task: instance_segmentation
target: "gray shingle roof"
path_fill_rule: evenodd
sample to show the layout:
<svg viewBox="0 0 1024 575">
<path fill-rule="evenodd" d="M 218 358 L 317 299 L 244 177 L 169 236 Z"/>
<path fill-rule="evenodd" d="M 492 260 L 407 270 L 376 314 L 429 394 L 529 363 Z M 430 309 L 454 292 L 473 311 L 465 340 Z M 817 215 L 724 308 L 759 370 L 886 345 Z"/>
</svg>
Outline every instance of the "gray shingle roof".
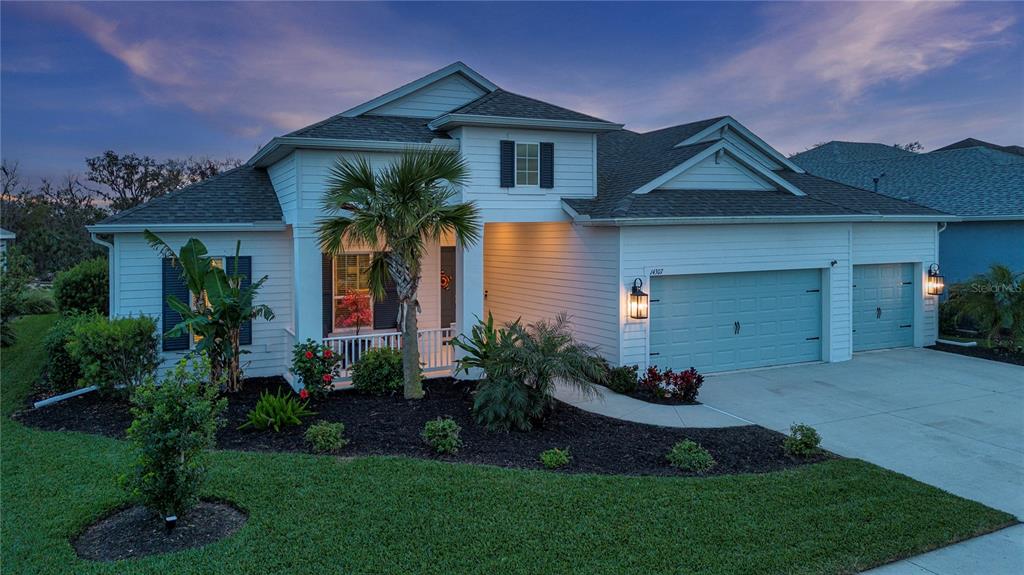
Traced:
<svg viewBox="0 0 1024 575">
<path fill-rule="evenodd" d="M 1024 157 L 984 147 L 950 148 L 922 154 L 901 155 L 897 157 L 855 161 L 829 160 L 824 155 L 807 152 L 793 156 L 793 161 L 811 173 L 865 189 L 873 189 L 872 179 L 881 175 L 877 192 L 896 198 L 906 199 L 931 208 L 959 216 L 977 216 L 1024 215 Z"/>
<path fill-rule="evenodd" d="M 1024 147 L 1018 145 L 1002 146 L 983 141 L 973 138 L 968 138 L 935 150 L 933 151 L 942 151 L 954 149 L 977 147 L 982 147 L 1013 154 L 1024 156 Z"/>
<path fill-rule="evenodd" d="M 368 140 L 422 143 L 428 143 L 436 138 L 446 139 L 450 137 L 445 133 L 431 130 L 426 126 L 431 119 L 388 116 L 365 115 L 352 117 L 338 115 L 289 133 L 284 137 L 297 137 L 360 140 Z"/>
<path fill-rule="evenodd" d="M 283 215 L 275 192 L 265 169 L 244 165 L 197 183 L 180 189 L 104 219 L 97 225 L 116 224 L 215 223 L 219 224 L 267 222 L 283 222 Z"/>
<path fill-rule="evenodd" d="M 832 141 L 795 155 L 792 159 L 799 157 L 818 162 L 845 162 L 862 161 L 913 156 L 917 154 L 891 145 L 876 143 L 867 143 L 836 141 Z"/>
<path fill-rule="evenodd" d="M 450 112 L 452 114 L 464 114 L 486 116 L 557 120 L 585 121 L 594 122 L 608 122 L 602 119 L 538 100 L 503 90 L 499 88 L 472 101 Z"/>
<path fill-rule="evenodd" d="M 610 211 L 597 200 L 569 199 L 565 200 L 573 209 L 592 218 L 676 218 L 697 217 L 701 218 L 767 216 L 833 216 L 892 215 L 940 215 L 937 211 L 807 174 L 799 174 L 785 169 L 776 173 L 803 191 L 806 196 L 798 196 L 786 191 L 726 190 L 656 190 L 646 194 L 631 194 Z"/>
</svg>

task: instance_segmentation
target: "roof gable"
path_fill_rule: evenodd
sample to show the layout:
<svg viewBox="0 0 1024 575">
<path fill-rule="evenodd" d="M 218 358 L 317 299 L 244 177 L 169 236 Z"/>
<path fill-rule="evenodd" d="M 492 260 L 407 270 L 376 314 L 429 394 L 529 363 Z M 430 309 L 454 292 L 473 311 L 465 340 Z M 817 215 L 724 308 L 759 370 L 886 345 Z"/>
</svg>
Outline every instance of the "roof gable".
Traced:
<svg viewBox="0 0 1024 575">
<path fill-rule="evenodd" d="M 474 90 L 479 92 L 476 96 L 496 90 L 497 86 L 462 62 L 456 62 L 341 113 L 340 116 L 353 117 L 379 110 L 383 107 L 395 104 L 392 108 L 404 109 L 407 115 L 412 110 L 421 110 L 424 114 L 430 100 L 442 100 L 430 103 L 434 106 L 445 106 L 451 104 L 453 110 L 470 100 L 461 99 Z M 410 101 L 419 98 L 413 108 L 409 110 Z M 453 81 L 449 79 L 454 76 L 462 76 Z M 420 94 L 414 98 L 407 98 L 415 94 Z M 419 114 L 414 117 L 427 117 Z M 406 107 L 400 104 L 404 100 Z M 440 114 L 435 114 L 429 117 L 435 117 Z M 434 88 L 426 89 L 435 84 Z"/>
<path fill-rule="evenodd" d="M 364 113 L 370 115 L 412 117 L 431 119 L 460 107 L 479 98 L 488 92 L 461 73 L 454 73 Z"/>
<path fill-rule="evenodd" d="M 801 190 L 769 169 L 762 163 L 757 161 L 746 152 L 728 140 L 720 139 L 714 142 L 702 142 L 691 144 L 685 148 L 704 144 L 708 146 L 696 153 L 691 157 L 664 173 L 657 176 L 649 182 L 633 191 L 632 194 L 645 194 L 660 188 L 680 175 L 692 170 L 707 158 L 715 156 L 721 158 L 721 154 L 726 154 L 735 163 L 742 166 L 762 179 L 794 195 L 805 195 Z"/>
<path fill-rule="evenodd" d="M 708 190 L 712 189 L 729 190 L 774 190 L 778 187 L 755 171 L 748 168 L 727 153 L 720 152 L 709 155 L 689 168 L 661 185 L 659 189 L 672 190 Z"/>
<path fill-rule="evenodd" d="M 725 116 L 702 130 L 687 137 L 675 145 L 679 147 L 689 146 L 699 143 L 721 139 L 732 141 L 738 148 L 742 148 L 748 155 L 769 169 L 785 168 L 800 174 L 803 170 L 736 120 L 730 116 Z"/>
</svg>

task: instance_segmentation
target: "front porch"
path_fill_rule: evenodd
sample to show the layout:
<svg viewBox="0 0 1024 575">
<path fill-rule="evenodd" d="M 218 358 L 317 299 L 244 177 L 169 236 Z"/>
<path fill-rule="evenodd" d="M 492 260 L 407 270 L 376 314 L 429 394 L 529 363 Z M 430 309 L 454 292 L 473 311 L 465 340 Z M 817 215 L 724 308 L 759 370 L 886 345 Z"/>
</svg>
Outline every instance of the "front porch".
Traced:
<svg viewBox="0 0 1024 575">
<path fill-rule="evenodd" d="M 367 350 L 379 348 L 391 348 L 399 350 L 403 347 L 401 333 L 397 331 L 385 332 L 329 337 L 322 340 L 340 360 L 335 375 L 335 389 L 341 389 L 351 386 L 351 368 Z M 424 378 L 451 376 L 454 368 L 454 354 L 450 341 L 454 335 L 454 328 L 419 329 L 418 339 L 420 360 Z"/>
</svg>

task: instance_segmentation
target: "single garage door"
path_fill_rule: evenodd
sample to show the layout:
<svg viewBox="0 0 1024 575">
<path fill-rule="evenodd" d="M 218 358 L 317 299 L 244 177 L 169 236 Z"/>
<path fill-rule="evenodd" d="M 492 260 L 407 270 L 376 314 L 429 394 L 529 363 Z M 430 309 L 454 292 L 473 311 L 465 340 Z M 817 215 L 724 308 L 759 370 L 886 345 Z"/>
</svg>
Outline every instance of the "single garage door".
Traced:
<svg viewBox="0 0 1024 575">
<path fill-rule="evenodd" d="M 821 275 L 818 269 L 737 273 L 653 277 L 651 283 L 650 342 L 650 363 L 663 368 L 684 369 L 693 366 L 704 373 L 821 360 Z"/>
<path fill-rule="evenodd" d="M 853 267 L 853 350 L 857 351 L 912 346 L 914 339 L 913 321 L 914 287 L 912 264 L 884 264 L 880 265 L 859 265 Z"/>
</svg>

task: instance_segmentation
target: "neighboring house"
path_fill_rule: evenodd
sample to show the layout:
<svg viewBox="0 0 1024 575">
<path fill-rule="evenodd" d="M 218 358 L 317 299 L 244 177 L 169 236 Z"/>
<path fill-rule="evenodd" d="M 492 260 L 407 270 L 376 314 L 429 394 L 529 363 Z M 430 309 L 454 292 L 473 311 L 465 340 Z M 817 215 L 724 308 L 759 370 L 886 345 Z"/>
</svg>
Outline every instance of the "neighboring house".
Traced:
<svg viewBox="0 0 1024 575">
<path fill-rule="evenodd" d="M 0 228 L 0 256 L 6 253 L 9 244 L 13 244 L 16 235 L 12 232 L 2 228 Z"/>
<path fill-rule="evenodd" d="M 1000 146 L 970 138 L 927 153 L 915 153 L 878 143 L 831 142 L 794 156 L 792 160 L 811 173 L 862 188 L 873 189 L 888 196 L 907 200 L 958 216 L 960 221 L 952 223 L 940 234 L 940 263 L 947 283 L 961 282 L 986 271 L 994 263 L 1006 264 L 1016 271 L 1024 271 L 1024 149 L 1020 146 Z"/>
<path fill-rule="evenodd" d="M 164 330 L 178 321 L 163 301 L 167 294 L 187 295 L 175 271 L 146 244 L 141 232 L 149 228 L 177 246 L 197 236 L 216 254 L 231 254 L 240 239 L 245 273 L 269 277 L 259 297 L 277 313 L 273 322 L 258 321 L 246 335 L 250 375 L 285 374 L 295 341 L 325 340 L 348 357 L 368 345 L 397 345 L 394 295 L 372 303 L 372 324 L 356 335 L 338 301 L 349 293 L 367 293 L 367 254 L 356 245 L 334 258 L 321 255 L 316 236 L 326 178 L 337 158 L 363 156 L 379 167 L 412 145 L 458 150 L 471 172 L 460 199 L 477 203 L 484 223 L 483 241 L 464 250 L 448 239 L 428 249 L 420 295 L 420 343 L 427 371 L 449 369 L 453 357 L 447 339 L 492 313 L 496 321 L 534 321 L 567 311 L 579 338 L 597 346 L 610 363 L 691 367 L 710 372 L 801 362 L 848 360 L 855 350 L 932 344 L 936 337 L 936 299 L 925 294 L 926 269 L 938 259 L 938 225 L 950 217 L 931 209 L 809 175 L 731 117 L 714 118 L 645 133 L 626 131 L 621 125 L 503 90 L 462 63 L 456 63 L 326 120 L 272 140 L 241 167 L 108 218 L 89 229 L 110 247 L 111 315 L 148 314 L 161 317 Z M 629 295 L 636 279 L 650 295 L 649 318 L 630 318 Z M 162 340 L 168 361 L 188 350 L 189 338 Z"/>
</svg>

